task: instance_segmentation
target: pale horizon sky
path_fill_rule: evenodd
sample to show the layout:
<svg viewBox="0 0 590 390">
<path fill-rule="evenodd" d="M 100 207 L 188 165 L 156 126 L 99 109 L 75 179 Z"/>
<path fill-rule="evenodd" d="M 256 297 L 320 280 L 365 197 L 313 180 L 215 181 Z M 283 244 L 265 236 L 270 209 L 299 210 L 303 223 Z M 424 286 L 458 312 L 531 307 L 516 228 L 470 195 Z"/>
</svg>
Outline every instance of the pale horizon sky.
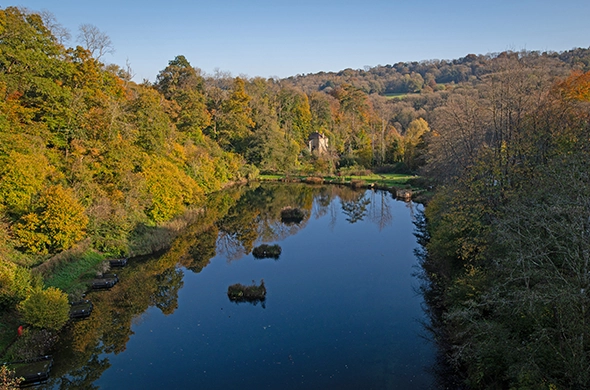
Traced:
<svg viewBox="0 0 590 390">
<path fill-rule="evenodd" d="M 124 67 L 128 59 L 138 82 L 147 79 L 154 81 L 158 73 L 177 55 L 184 55 L 192 65 L 211 75 L 216 68 L 236 76 L 240 75 L 283 78 L 299 74 L 338 71 L 348 68 L 359 69 L 364 67 L 436 59 L 456 59 L 471 54 L 485 54 L 513 50 L 564 51 L 577 47 L 590 48 L 590 0 L 572 0 L 553 1 L 541 0 L 500 0 L 487 2 L 456 0 L 368 0 L 352 2 L 332 0 L 298 1 L 269 0 L 165 1 L 146 0 L 141 2 L 116 1 L 44 0 L 18 0 L 2 7 L 13 6 L 24 7 L 32 11 L 49 10 L 73 37 L 65 46 L 75 46 L 78 27 L 82 24 L 93 24 L 111 37 L 115 51 L 114 55 L 107 54 L 101 61 Z"/>
</svg>

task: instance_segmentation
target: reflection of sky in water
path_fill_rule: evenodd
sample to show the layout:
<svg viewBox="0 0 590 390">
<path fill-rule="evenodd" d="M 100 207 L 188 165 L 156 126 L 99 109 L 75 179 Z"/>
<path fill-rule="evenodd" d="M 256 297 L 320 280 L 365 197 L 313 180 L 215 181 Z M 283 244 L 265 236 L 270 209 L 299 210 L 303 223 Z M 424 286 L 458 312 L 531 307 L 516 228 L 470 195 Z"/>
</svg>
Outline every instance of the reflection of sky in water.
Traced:
<svg viewBox="0 0 590 390">
<path fill-rule="evenodd" d="M 167 316 L 153 306 L 133 325 L 133 333 L 123 353 L 106 356 L 112 365 L 95 384 L 102 389 L 186 389 L 193 388 L 216 389 L 385 389 L 426 389 L 432 380 L 425 370 L 434 360 L 433 348 L 421 338 L 423 330 L 418 321 L 425 318 L 420 306 L 422 300 L 415 292 L 418 282 L 412 275 L 415 269 L 412 211 L 406 203 L 393 200 L 389 194 L 368 191 L 352 209 L 362 203 L 362 215 L 355 213 L 355 223 L 349 223 L 350 213 L 343 213 L 342 205 L 352 200 L 316 200 L 304 227 L 276 242 L 283 248 L 280 259 L 255 260 L 251 254 L 230 262 L 220 252 L 198 275 L 184 269 L 184 284 L 178 295 L 178 308 Z M 265 306 L 230 302 L 226 294 L 228 286 L 235 283 L 249 284 L 263 278 L 268 291 Z"/>
</svg>

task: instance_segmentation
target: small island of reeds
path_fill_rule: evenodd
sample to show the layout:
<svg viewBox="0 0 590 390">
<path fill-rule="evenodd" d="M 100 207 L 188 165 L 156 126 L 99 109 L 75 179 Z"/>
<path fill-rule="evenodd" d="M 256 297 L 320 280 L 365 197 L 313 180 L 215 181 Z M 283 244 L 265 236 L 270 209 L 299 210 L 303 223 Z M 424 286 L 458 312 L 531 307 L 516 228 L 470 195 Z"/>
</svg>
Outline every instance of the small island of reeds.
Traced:
<svg viewBox="0 0 590 390">
<path fill-rule="evenodd" d="M 255 303 L 264 301 L 266 296 L 266 289 L 264 284 L 264 280 L 261 280 L 260 284 L 258 285 L 253 281 L 252 285 L 247 286 L 239 283 L 234 284 L 229 286 L 227 293 L 229 299 L 233 302 L 248 302 Z"/>
<path fill-rule="evenodd" d="M 262 244 L 259 246 L 254 248 L 252 252 L 253 256 L 258 259 L 271 258 L 278 259 L 282 251 L 281 247 L 277 244 L 273 245 Z"/>
</svg>

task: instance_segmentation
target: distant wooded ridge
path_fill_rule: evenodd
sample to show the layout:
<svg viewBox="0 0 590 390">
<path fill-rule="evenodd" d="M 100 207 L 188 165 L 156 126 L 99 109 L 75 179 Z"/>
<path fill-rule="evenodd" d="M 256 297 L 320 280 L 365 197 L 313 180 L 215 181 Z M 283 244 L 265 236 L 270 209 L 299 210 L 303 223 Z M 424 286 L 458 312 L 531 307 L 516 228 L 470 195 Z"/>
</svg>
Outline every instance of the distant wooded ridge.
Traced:
<svg viewBox="0 0 590 390">
<path fill-rule="evenodd" d="M 458 59 L 450 60 L 441 60 L 435 59 L 410 62 L 399 62 L 393 65 L 379 65 L 362 69 L 353 69 L 349 68 L 336 72 L 321 72 L 298 75 L 284 78 L 308 93 L 317 90 L 323 90 L 343 84 L 351 84 L 369 94 L 373 93 L 382 94 L 413 93 L 436 90 L 442 84 L 470 82 L 476 81 L 483 76 L 495 72 L 494 60 L 504 58 L 519 58 L 528 57 L 552 59 L 561 62 L 569 68 L 576 69 L 584 72 L 590 70 L 590 48 L 575 48 L 570 50 L 561 52 L 547 51 L 507 51 L 482 55 L 470 54 Z"/>
</svg>

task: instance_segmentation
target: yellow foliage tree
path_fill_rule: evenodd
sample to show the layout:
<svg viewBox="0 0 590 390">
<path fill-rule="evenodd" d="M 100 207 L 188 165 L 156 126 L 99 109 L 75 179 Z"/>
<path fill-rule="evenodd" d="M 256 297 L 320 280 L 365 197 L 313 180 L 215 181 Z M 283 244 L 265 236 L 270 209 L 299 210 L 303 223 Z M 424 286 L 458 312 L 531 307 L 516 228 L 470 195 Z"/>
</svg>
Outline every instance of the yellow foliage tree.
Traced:
<svg viewBox="0 0 590 390">
<path fill-rule="evenodd" d="M 66 189 L 59 185 L 50 187 L 41 195 L 38 208 L 35 212 L 24 215 L 13 227 L 13 232 L 19 241 L 21 247 L 32 253 L 46 253 L 68 249 L 75 243 L 85 237 L 85 231 L 88 221 L 85 211 L 76 198 L 71 189 Z"/>
<path fill-rule="evenodd" d="M 158 157 L 152 157 L 144 167 L 143 174 L 145 178 L 148 191 L 151 198 L 152 204 L 148 211 L 148 215 L 156 222 L 168 220 L 184 211 L 186 206 L 191 204 L 195 204 L 203 199 L 203 191 L 197 184 L 197 183 L 175 165 L 166 159 Z"/>
<path fill-rule="evenodd" d="M 423 141 L 424 135 L 430 131 L 428 123 L 422 117 L 414 120 L 410 123 L 406 132 L 403 138 L 402 147 L 402 153 L 404 161 L 410 169 L 416 169 L 419 164 L 418 160 L 420 157 L 420 145 Z"/>
<path fill-rule="evenodd" d="M 48 160 L 42 155 L 27 155 L 14 151 L 10 151 L 8 156 L 0 160 L 0 201 L 6 208 L 8 212 L 15 214 L 21 214 L 25 212 L 30 208 L 33 197 L 42 190 L 46 176 L 48 172 Z"/>
</svg>

